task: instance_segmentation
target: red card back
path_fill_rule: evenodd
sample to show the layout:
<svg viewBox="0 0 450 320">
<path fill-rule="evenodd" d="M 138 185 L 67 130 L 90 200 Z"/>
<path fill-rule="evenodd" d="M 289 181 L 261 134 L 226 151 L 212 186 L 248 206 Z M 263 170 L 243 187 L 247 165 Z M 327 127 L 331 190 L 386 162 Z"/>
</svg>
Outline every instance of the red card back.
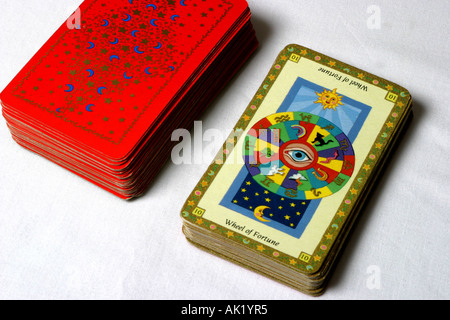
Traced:
<svg viewBox="0 0 450 320">
<path fill-rule="evenodd" d="M 229 40 L 226 36 L 247 9 L 246 1 L 208 0 L 152 0 L 148 1 L 130 0 L 86 0 L 80 7 L 80 25 L 64 23 L 4 90 L 0 96 L 2 103 L 20 114 L 30 125 L 47 127 L 57 137 L 68 141 L 93 154 L 119 162 L 128 155 L 149 130 L 155 128 L 196 77 L 202 72 L 204 64 L 209 62 L 218 43 L 225 44 Z"/>
</svg>

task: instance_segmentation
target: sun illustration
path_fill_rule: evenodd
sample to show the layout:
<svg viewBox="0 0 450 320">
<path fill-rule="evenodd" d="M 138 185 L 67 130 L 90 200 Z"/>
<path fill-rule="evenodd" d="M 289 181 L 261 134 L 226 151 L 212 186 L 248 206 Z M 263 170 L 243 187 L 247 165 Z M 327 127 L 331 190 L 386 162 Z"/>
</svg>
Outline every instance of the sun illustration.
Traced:
<svg viewBox="0 0 450 320">
<path fill-rule="evenodd" d="M 323 105 L 323 109 L 330 109 L 337 110 L 334 108 L 344 104 L 340 101 L 342 100 L 342 96 L 338 95 L 336 92 L 337 89 L 332 90 L 334 91 L 329 91 L 325 89 L 322 93 L 315 92 L 318 96 L 318 100 L 313 102 L 316 103 L 320 103 Z"/>
</svg>

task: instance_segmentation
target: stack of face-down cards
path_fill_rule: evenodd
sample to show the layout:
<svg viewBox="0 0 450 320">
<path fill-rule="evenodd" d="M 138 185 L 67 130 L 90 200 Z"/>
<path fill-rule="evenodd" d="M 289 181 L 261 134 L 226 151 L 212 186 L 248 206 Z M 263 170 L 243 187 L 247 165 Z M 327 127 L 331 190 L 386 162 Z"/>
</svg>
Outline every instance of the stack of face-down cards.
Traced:
<svg viewBox="0 0 450 320">
<path fill-rule="evenodd" d="M 85 0 L 80 7 L 54 34 L 1 93 L 2 110 L 13 138 L 21 145 L 43 156 L 122 198 L 129 199 L 141 195 L 170 155 L 172 131 L 178 128 L 187 128 L 209 104 L 255 50 L 258 44 L 250 19 L 250 12 L 246 1 L 203 0 Z"/>
<path fill-rule="evenodd" d="M 407 90 L 391 82 L 304 47 L 292 44 L 282 50 L 263 82 L 213 162 L 193 190 L 182 209 L 183 230 L 188 240 L 197 246 L 310 295 L 319 295 L 323 293 L 332 268 L 348 234 L 391 150 L 411 116 L 411 97 Z"/>
</svg>

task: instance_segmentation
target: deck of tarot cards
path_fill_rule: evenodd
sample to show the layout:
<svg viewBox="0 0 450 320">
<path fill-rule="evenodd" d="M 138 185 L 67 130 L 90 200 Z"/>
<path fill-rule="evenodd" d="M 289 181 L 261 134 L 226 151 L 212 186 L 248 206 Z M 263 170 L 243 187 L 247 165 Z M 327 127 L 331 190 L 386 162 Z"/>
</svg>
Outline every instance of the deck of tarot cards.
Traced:
<svg viewBox="0 0 450 320">
<path fill-rule="evenodd" d="M 120 197 L 128 199 L 142 195 L 171 153 L 171 133 L 178 128 L 188 128 L 199 115 L 217 95 L 254 51 L 258 44 L 250 19 L 251 15 L 246 0 L 175 0 L 85 0 L 79 8 L 52 36 L 1 93 L 2 112 L 14 140 L 24 147 L 35 152 Z"/>
<path fill-rule="evenodd" d="M 387 159 L 411 116 L 411 97 L 407 90 L 391 82 L 304 47 L 292 44 L 282 50 L 266 77 L 213 162 L 201 178 L 182 209 L 183 230 L 188 240 L 199 247 L 303 292 L 315 296 L 323 293 L 336 260 L 354 223 Z"/>
</svg>

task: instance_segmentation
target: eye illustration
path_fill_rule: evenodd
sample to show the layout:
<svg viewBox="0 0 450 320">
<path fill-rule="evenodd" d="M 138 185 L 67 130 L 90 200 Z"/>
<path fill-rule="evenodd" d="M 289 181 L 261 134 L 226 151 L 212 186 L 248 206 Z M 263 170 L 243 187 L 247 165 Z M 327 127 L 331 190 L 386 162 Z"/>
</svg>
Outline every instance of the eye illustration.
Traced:
<svg viewBox="0 0 450 320">
<path fill-rule="evenodd" d="M 293 161 L 298 162 L 302 162 L 312 160 L 312 159 L 305 150 L 299 149 L 293 149 L 289 150 L 285 150 L 285 152 Z"/>
<path fill-rule="evenodd" d="M 304 143 L 297 141 L 291 141 L 286 144 L 286 147 L 283 147 L 281 161 L 290 168 L 296 170 L 302 170 L 306 168 L 311 166 L 317 157 L 315 155 L 314 151 L 312 147 Z"/>
</svg>

